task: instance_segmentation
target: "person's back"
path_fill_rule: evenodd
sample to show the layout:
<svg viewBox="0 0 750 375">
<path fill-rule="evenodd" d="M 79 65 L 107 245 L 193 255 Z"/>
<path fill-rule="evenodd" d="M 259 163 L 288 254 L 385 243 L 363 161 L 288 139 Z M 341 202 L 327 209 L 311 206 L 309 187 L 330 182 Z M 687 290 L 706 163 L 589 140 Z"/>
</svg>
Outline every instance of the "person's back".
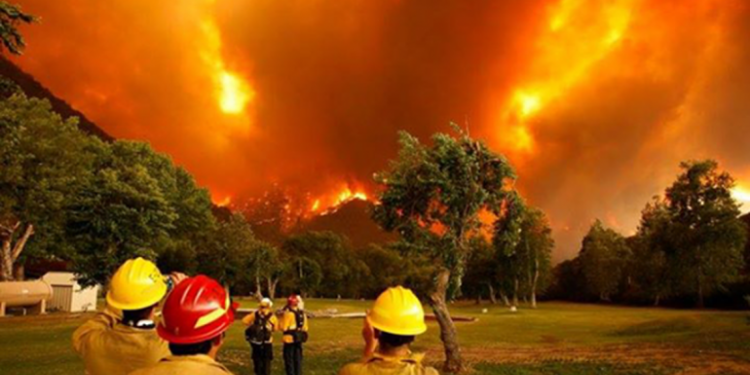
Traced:
<svg viewBox="0 0 750 375">
<path fill-rule="evenodd" d="M 94 375 L 102 374 L 113 375 L 125 375 L 137 369 L 149 366 L 170 355 L 167 343 L 158 336 L 154 328 L 138 328 L 125 325 L 116 314 L 109 310 L 105 310 L 94 317 L 76 330 L 73 337 L 73 347 L 83 359 L 87 374 Z"/>
<path fill-rule="evenodd" d="M 421 363 L 424 355 L 411 353 L 410 346 L 416 336 L 422 334 L 427 330 L 422 305 L 412 291 L 399 286 L 394 288 L 390 288 L 381 294 L 375 302 L 372 310 L 368 312 L 364 322 L 363 335 L 365 340 L 364 361 L 348 364 L 340 370 L 339 375 L 438 375 L 438 371 L 431 367 L 425 366 Z"/>
<path fill-rule="evenodd" d="M 106 297 L 108 307 L 78 328 L 73 335 L 73 347 L 83 360 L 87 375 L 125 375 L 137 369 L 152 365 L 170 354 L 166 342 L 158 337 L 153 320 L 155 308 L 168 291 L 168 287 L 166 279 L 152 262 L 141 258 L 136 258 L 125 262 L 112 277 L 109 290 Z M 122 314 L 116 313 L 114 309 L 122 311 Z"/>
<path fill-rule="evenodd" d="M 209 356 L 204 354 L 184 356 L 170 356 L 162 360 L 156 365 L 133 372 L 131 375 L 226 375 L 231 373 L 226 367 L 219 363 Z"/>
<path fill-rule="evenodd" d="M 389 356 L 376 353 L 364 362 L 358 363 L 352 363 L 343 367 L 338 375 L 362 375 L 366 374 L 373 375 L 438 375 L 438 371 L 430 366 L 424 366 L 421 362 L 424 355 L 418 355 L 412 354 L 401 356 Z"/>
</svg>

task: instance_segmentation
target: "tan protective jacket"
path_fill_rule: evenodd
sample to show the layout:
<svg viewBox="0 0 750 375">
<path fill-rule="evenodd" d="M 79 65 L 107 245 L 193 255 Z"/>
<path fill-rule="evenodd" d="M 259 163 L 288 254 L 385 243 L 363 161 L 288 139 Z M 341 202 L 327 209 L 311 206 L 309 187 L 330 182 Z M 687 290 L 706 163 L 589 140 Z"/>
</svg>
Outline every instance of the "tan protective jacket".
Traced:
<svg viewBox="0 0 750 375">
<path fill-rule="evenodd" d="M 404 357 L 386 356 L 380 353 L 376 353 L 371 357 L 362 362 L 349 364 L 345 366 L 340 370 L 339 375 L 439 375 L 436 369 L 422 365 L 421 362 L 424 356 L 420 354 L 411 354 Z"/>
<path fill-rule="evenodd" d="M 210 357 L 206 355 L 192 355 L 188 356 L 170 356 L 164 359 L 157 364 L 150 367 L 135 371 L 130 375 L 223 375 L 232 374 L 227 368 Z"/>
<path fill-rule="evenodd" d="M 75 350 L 82 358 L 88 375 L 125 375 L 135 370 L 153 365 L 170 355 L 167 343 L 157 336 L 156 329 L 139 329 L 122 324 L 118 313 L 107 308 L 82 325 L 73 333 L 73 346 Z"/>
</svg>

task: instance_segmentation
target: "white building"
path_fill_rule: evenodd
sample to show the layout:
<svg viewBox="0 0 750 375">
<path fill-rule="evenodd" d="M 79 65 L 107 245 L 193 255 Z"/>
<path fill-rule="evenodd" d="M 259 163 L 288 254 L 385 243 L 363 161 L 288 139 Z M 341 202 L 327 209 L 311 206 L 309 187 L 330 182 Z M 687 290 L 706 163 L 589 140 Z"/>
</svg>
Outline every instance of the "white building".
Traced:
<svg viewBox="0 0 750 375">
<path fill-rule="evenodd" d="M 73 273 L 65 272 L 48 272 L 41 278 L 53 287 L 53 295 L 51 301 L 47 303 L 47 308 L 51 310 L 56 310 L 70 312 L 95 311 L 96 307 L 99 290 L 99 286 L 83 288 L 80 284 L 78 284 Z"/>
</svg>

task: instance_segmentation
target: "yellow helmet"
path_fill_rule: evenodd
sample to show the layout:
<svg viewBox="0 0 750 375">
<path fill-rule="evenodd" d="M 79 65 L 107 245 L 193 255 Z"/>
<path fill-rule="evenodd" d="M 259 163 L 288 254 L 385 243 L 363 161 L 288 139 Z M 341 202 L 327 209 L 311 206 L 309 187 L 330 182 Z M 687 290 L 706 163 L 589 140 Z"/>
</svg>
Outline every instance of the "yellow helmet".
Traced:
<svg viewBox="0 0 750 375">
<path fill-rule="evenodd" d="M 166 295 L 168 288 L 165 278 L 161 273 L 154 263 L 145 259 L 139 258 L 128 260 L 116 271 L 111 280 L 109 290 L 106 296 L 106 300 L 109 305 L 120 310 L 139 310 L 156 304 Z"/>
<path fill-rule="evenodd" d="M 427 330 L 423 308 L 421 303 L 412 291 L 400 286 L 396 286 L 388 289 L 379 295 L 367 317 L 372 327 L 380 331 L 403 336 L 413 336 L 421 334 Z"/>
</svg>

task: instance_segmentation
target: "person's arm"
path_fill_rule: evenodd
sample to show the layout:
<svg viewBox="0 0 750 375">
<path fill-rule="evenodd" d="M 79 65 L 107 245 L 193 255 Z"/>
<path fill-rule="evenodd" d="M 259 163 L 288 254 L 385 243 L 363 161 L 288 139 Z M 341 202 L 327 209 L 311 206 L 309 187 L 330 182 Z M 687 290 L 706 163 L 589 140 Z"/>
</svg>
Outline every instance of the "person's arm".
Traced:
<svg viewBox="0 0 750 375">
<path fill-rule="evenodd" d="M 121 319 L 121 317 L 118 312 L 108 307 L 106 307 L 103 311 L 98 313 L 92 318 L 86 322 L 75 331 L 72 338 L 74 350 L 81 355 L 86 349 L 87 344 L 98 337 L 104 332 L 113 328 Z"/>
<path fill-rule="evenodd" d="M 366 359 L 370 358 L 374 353 L 377 347 L 377 341 L 375 338 L 375 333 L 373 328 L 370 323 L 368 318 L 365 316 L 362 332 L 362 334 L 365 344 L 363 352 L 363 358 Z"/>
<path fill-rule="evenodd" d="M 269 324 L 270 323 L 272 327 L 272 331 L 276 331 L 279 330 L 279 320 L 274 313 L 269 320 Z"/>
<path fill-rule="evenodd" d="M 251 313 L 242 318 L 242 323 L 245 324 L 247 326 L 251 326 L 253 323 L 255 319 L 255 313 Z"/>
</svg>

